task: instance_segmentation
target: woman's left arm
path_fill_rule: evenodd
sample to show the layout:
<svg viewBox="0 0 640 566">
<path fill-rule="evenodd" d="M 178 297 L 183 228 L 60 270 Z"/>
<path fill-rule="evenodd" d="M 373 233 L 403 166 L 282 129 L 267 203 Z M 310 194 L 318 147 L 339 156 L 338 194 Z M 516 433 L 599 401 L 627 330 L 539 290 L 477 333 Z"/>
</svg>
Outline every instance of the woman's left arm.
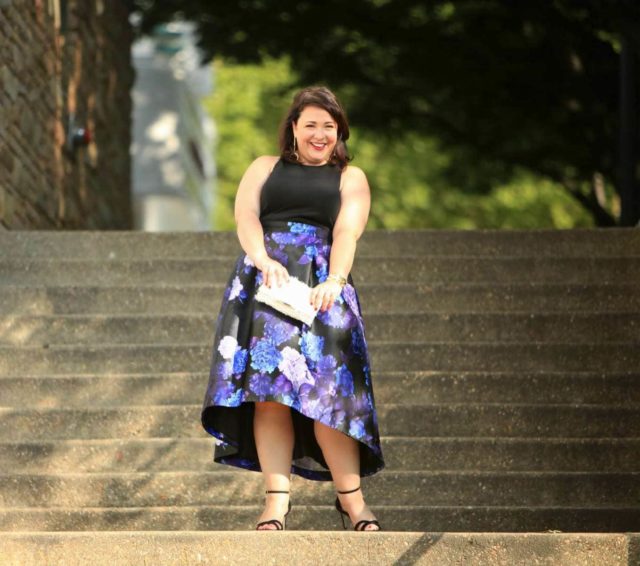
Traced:
<svg viewBox="0 0 640 566">
<path fill-rule="evenodd" d="M 341 193 L 341 207 L 333 229 L 333 240 L 330 258 L 330 266 L 329 273 L 336 273 L 346 278 L 350 272 L 353 264 L 356 248 L 356 243 L 364 231 L 367 223 L 370 207 L 370 189 L 364 172 L 359 168 L 352 166 L 348 166 Z"/>
<path fill-rule="evenodd" d="M 341 192 L 341 207 L 332 232 L 333 239 L 329 265 L 329 274 L 335 274 L 347 278 L 351 270 L 355 255 L 357 241 L 365 230 L 370 210 L 370 191 L 366 176 L 360 168 L 349 165 L 343 175 L 343 186 Z M 333 281 L 327 281 L 316 286 L 312 291 L 311 300 L 315 306 L 325 310 L 331 306 L 341 291 L 339 284 Z"/>
</svg>

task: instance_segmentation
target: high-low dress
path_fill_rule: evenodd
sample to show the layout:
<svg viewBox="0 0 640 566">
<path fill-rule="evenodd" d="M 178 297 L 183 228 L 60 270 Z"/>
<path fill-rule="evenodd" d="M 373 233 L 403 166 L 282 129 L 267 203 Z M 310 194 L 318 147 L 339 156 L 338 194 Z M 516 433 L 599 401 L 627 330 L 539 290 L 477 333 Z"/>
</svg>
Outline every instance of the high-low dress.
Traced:
<svg viewBox="0 0 640 566">
<path fill-rule="evenodd" d="M 291 473 L 312 480 L 327 481 L 333 479 L 314 433 L 314 421 L 318 421 L 349 436 L 358 442 L 360 457 L 360 477 L 369 476 L 384 468 L 371 376 L 371 368 L 359 298 L 351 275 L 331 308 L 318 313 L 310 326 L 279 312 L 254 298 L 263 275 L 245 253 L 240 253 L 227 283 L 216 324 L 209 378 L 201 414 L 202 427 L 217 440 L 213 457 L 215 462 L 260 472 L 253 430 L 254 401 L 274 401 L 290 407 L 295 434 Z M 292 163 L 279 159 L 262 187 L 260 197 L 260 216 L 267 254 L 285 266 L 289 273 L 313 287 L 328 276 L 333 226 L 340 208 L 340 169 L 332 164 L 315 166 Z"/>
</svg>

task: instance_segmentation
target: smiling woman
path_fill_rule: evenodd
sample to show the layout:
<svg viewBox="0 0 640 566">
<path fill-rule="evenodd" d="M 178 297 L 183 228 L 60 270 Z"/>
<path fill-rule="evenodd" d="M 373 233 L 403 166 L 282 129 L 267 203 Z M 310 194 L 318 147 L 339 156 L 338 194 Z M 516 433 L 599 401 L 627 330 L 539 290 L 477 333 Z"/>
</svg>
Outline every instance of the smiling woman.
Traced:
<svg viewBox="0 0 640 566">
<path fill-rule="evenodd" d="M 280 130 L 280 148 L 283 159 L 292 162 L 316 165 L 326 163 L 337 164 L 340 170 L 344 169 L 350 159 L 347 153 L 346 143 L 350 135 L 349 127 L 345 112 L 333 94 L 327 89 L 304 89 L 297 94 L 289 111 L 282 123 Z"/>
<path fill-rule="evenodd" d="M 293 124 L 293 132 L 297 147 L 298 160 L 312 164 L 320 164 L 328 161 L 329 153 L 336 143 L 337 139 L 337 124 L 326 110 L 317 106 L 307 106 L 301 113 L 297 123 Z"/>
<path fill-rule="evenodd" d="M 228 281 L 217 322 L 209 381 L 201 414 L 203 428 L 218 439 L 214 461 L 263 473 L 268 498 L 257 529 L 283 530 L 289 507 L 290 473 L 315 481 L 333 481 L 340 495 L 334 503 L 341 517 L 348 516 L 357 530 L 379 530 L 379 525 L 364 501 L 359 480 L 384 468 L 371 377 L 371 369 L 360 304 L 351 274 L 357 241 L 366 227 L 370 206 L 370 190 L 363 171 L 349 164 L 346 142 L 350 134 L 345 114 L 332 92 L 323 87 L 310 87 L 297 94 L 280 130 L 281 155 L 258 157 L 245 172 L 236 195 L 235 216 L 239 240 L 244 252 L 238 258 Z M 319 312 L 309 325 L 254 299 L 259 285 L 278 285 L 294 276 L 312 288 L 310 301 Z"/>
</svg>

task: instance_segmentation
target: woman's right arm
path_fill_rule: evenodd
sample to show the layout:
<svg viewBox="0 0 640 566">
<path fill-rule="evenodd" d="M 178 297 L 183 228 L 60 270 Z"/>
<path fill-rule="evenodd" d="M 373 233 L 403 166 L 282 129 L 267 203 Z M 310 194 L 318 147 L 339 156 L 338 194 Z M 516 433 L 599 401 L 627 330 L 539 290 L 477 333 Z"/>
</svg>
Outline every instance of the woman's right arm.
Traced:
<svg viewBox="0 0 640 566">
<path fill-rule="evenodd" d="M 261 156 L 254 160 L 243 175 L 236 195 L 234 211 L 238 238 L 243 249 L 259 270 L 263 272 L 264 283 L 268 286 L 273 282 L 280 284 L 288 279 L 288 273 L 285 267 L 268 256 L 264 244 L 264 233 L 259 219 L 260 215 L 260 194 L 262 186 L 279 157 Z"/>
</svg>

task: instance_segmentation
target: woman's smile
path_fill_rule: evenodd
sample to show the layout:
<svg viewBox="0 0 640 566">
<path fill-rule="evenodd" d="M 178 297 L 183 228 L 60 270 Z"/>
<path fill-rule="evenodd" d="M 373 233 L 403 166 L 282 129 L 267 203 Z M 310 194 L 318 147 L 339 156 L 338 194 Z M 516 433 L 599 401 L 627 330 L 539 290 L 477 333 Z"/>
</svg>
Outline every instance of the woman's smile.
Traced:
<svg viewBox="0 0 640 566">
<path fill-rule="evenodd" d="M 293 124 L 293 133 L 297 143 L 299 159 L 302 163 L 321 164 L 328 161 L 337 143 L 337 122 L 325 109 L 311 105 L 303 109 L 297 122 Z"/>
</svg>

